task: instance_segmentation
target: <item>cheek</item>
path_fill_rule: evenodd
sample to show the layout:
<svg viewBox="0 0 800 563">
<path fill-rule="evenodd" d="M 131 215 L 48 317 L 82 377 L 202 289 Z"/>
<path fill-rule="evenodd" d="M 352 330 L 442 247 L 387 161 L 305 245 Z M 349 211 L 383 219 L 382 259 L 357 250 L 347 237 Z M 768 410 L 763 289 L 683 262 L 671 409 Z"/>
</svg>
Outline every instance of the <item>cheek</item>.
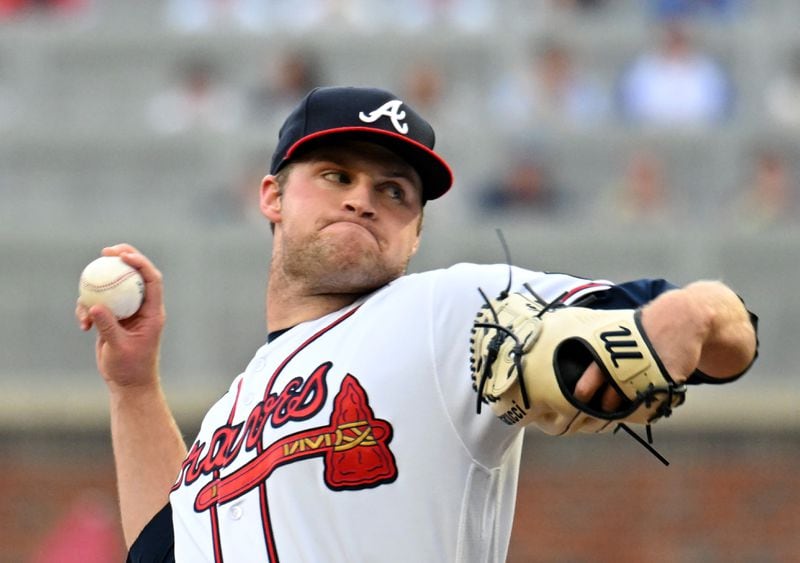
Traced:
<svg viewBox="0 0 800 563">
<path fill-rule="evenodd" d="M 302 197 L 302 194 L 293 194 L 294 197 L 284 198 L 282 206 L 282 214 L 284 222 L 288 220 L 297 223 L 313 223 L 315 219 L 319 214 L 319 210 L 324 207 L 324 202 L 318 197 Z"/>
<path fill-rule="evenodd" d="M 399 238 L 400 242 L 405 253 L 414 254 L 417 250 L 420 240 L 419 235 L 418 222 L 415 220 L 404 225 L 401 230 L 401 234 Z"/>
</svg>

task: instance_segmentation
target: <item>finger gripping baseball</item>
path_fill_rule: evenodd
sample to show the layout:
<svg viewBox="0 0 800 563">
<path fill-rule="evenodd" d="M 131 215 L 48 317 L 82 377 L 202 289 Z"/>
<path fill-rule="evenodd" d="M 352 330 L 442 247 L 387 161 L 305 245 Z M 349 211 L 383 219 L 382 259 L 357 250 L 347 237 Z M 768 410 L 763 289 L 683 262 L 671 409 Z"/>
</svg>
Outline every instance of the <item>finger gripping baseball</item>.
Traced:
<svg viewBox="0 0 800 563">
<path fill-rule="evenodd" d="M 535 296 L 515 292 L 501 299 L 488 301 L 477 315 L 472 331 L 471 362 L 474 385 L 481 401 L 489 405 L 497 417 L 508 425 L 536 424 L 548 434 L 567 434 L 577 432 L 602 432 L 621 422 L 647 424 L 671 414 L 672 409 L 685 401 L 685 387 L 674 383 L 649 342 L 641 324 L 638 311 L 628 310 L 598 311 L 575 307 L 550 308 Z M 577 382 L 592 362 L 596 362 L 604 378 L 604 385 L 585 402 L 575 396 Z M 613 410 L 604 410 L 601 403 L 603 390 L 612 387 L 620 397 L 620 404 Z"/>
</svg>

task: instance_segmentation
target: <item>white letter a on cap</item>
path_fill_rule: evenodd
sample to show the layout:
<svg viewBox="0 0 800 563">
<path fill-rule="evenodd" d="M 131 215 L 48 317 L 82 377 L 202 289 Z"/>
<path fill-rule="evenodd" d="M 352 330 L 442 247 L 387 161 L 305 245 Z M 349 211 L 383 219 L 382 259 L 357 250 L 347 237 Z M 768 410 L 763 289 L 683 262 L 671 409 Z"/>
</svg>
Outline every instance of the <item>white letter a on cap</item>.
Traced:
<svg viewBox="0 0 800 563">
<path fill-rule="evenodd" d="M 400 100 L 391 100 L 366 115 L 363 111 L 359 113 L 359 119 L 367 123 L 372 123 L 376 121 L 381 117 L 385 116 L 390 118 L 393 126 L 400 134 L 407 134 L 409 128 L 407 123 L 401 123 L 406 116 L 406 112 L 400 109 L 403 102 Z"/>
</svg>

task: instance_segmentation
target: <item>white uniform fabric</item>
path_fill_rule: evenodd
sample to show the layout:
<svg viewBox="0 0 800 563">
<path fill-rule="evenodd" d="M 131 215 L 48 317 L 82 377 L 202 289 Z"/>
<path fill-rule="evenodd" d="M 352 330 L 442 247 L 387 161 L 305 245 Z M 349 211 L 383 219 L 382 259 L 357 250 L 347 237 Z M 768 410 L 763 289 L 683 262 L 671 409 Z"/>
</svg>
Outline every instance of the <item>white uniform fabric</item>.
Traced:
<svg viewBox="0 0 800 563">
<path fill-rule="evenodd" d="M 297 562 L 504 562 L 512 525 L 523 433 L 502 423 L 486 408 L 478 416 L 469 367 L 469 333 L 476 313 L 483 303 L 478 287 L 493 298 L 508 284 L 509 266 L 460 264 L 447 269 L 404 276 L 346 309 L 294 327 L 258 350 L 243 374 L 235 379 L 228 393 L 208 412 L 171 495 L 176 561 Z M 513 290 L 526 282 L 547 301 L 569 292 L 568 302 L 609 285 L 560 274 L 547 274 L 512 268 Z"/>
</svg>

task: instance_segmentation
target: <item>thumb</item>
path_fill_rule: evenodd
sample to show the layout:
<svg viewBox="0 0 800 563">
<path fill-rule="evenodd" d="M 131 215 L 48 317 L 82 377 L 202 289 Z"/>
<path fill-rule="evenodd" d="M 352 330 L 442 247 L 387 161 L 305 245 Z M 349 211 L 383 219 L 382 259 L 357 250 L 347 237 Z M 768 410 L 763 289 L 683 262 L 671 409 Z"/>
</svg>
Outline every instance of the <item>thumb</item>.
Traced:
<svg viewBox="0 0 800 563">
<path fill-rule="evenodd" d="M 90 318 L 96 327 L 101 339 L 111 344 L 118 340 L 119 334 L 121 327 L 118 321 L 111 311 L 107 307 L 100 305 L 95 305 L 89 309 Z"/>
</svg>

